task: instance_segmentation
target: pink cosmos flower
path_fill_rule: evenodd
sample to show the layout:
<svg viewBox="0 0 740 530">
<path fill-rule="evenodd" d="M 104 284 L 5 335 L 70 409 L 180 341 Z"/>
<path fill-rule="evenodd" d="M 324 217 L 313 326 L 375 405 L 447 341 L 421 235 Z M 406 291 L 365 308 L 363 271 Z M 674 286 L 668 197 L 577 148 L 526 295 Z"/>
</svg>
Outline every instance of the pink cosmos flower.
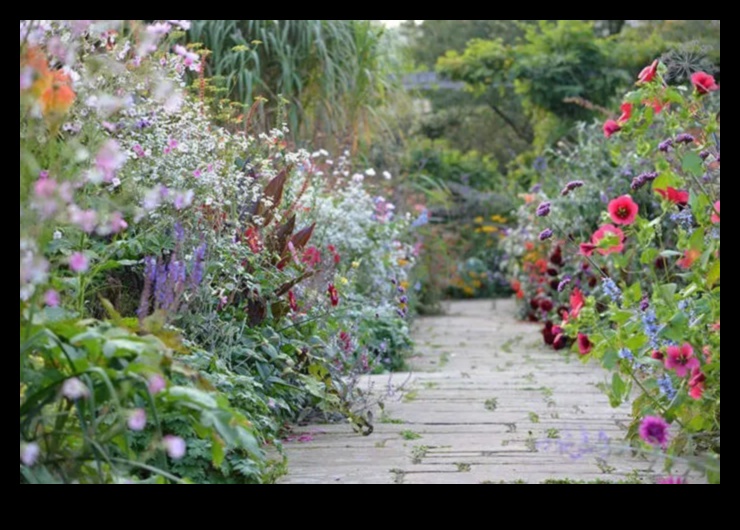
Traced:
<svg viewBox="0 0 740 530">
<path fill-rule="evenodd" d="M 678 377 L 685 377 L 689 372 L 689 371 L 700 367 L 699 361 L 694 355 L 694 351 L 692 347 L 689 343 L 686 343 L 681 346 L 668 346 L 665 361 L 666 368 L 675 370 Z"/>
<path fill-rule="evenodd" d="M 70 222 L 78 226 L 83 231 L 89 234 L 94 231 L 98 220 L 97 212 L 94 210 L 82 210 L 73 204 L 69 209 Z"/>
<path fill-rule="evenodd" d="M 589 339 L 587 335 L 579 332 L 577 337 L 577 341 L 580 355 L 586 355 L 591 352 L 592 348 L 592 344 Z"/>
<path fill-rule="evenodd" d="M 714 205 L 714 209 L 711 216 L 711 222 L 715 224 L 719 224 L 720 222 L 720 201 L 716 201 Z"/>
<path fill-rule="evenodd" d="M 60 296 L 58 292 L 52 289 L 47 291 L 44 295 L 44 299 L 45 303 L 48 307 L 58 307 L 60 304 Z"/>
<path fill-rule="evenodd" d="M 69 266 L 72 271 L 76 273 L 84 273 L 88 271 L 89 267 L 89 261 L 87 257 L 83 254 L 78 251 L 70 256 L 69 261 Z"/>
<path fill-rule="evenodd" d="M 640 73 L 638 77 L 638 83 L 648 83 L 654 80 L 657 74 L 659 61 L 657 58 L 652 64 L 644 68 Z"/>
<path fill-rule="evenodd" d="M 721 86 L 718 86 L 714 77 L 704 72 L 697 72 L 691 75 L 691 81 L 699 95 L 704 95 L 710 92 L 719 90 Z"/>
<path fill-rule="evenodd" d="M 668 433 L 669 425 L 663 418 L 655 416 L 648 416 L 643 419 L 639 428 L 639 435 L 644 441 L 652 445 L 666 448 L 668 441 Z"/>
<path fill-rule="evenodd" d="M 147 415 L 145 409 L 136 409 L 130 413 L 127 424 L 132 431 L 139 432 L 143 431 L 146 427 L 147 423 Z"/>
<path fill-rule="evenodd" d="M 604 134 L 606 138 L 610 138 L 612 135 L 621 130 L 621 126 L 614 120 L 610 119 L 604 123 L 603 128 Z"/>
<path fill-rule="evenodd" d="M 168 435 L 163 438 L 163 445 L 169 457 L 175 460 L 180 460 L 186 455 L 187 447 L 185 440 L 176 436 Z"/>
<path fill-rule="evenodd" d="M 163 391 L 167 388 L 167 384 L 165 379 L 159 374 L 155 374 L 149 378 L 147 387 L 150 394 L 155 395 Z"/>
<path fill-rule="evenodd" d="M 613 200 L 608 204 L 608 208 L 612 221 L 616 224 L 631 225 L 636 219 L 639 208 L 630 195 L 624 195 Z"/>
</svg>

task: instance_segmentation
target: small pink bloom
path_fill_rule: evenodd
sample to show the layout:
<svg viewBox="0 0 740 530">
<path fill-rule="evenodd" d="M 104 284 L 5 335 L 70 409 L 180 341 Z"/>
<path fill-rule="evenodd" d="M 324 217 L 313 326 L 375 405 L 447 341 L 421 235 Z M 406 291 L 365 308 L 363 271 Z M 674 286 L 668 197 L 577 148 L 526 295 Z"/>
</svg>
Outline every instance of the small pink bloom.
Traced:
<svg viewBox="0 0 740 530">
<path fill-rule="evenodd" d="M 20 460 L 25 466 L 30 467 L 34 466 L 38 460 L 40 453 L 40 446 L 36 443 L 31 443 L 27 444 L 21 443 L 20 448 Z"/>
<path fill-rule="evenodd" d="M 48 290 L 44 295 L 44 300 L 46 305 L 50 307 L 58 307 L 60 304 L 60 296 L 58 292 L 54 290 Z"/>
<path fill-rule="evenodd" d="M 115 173 L 126 163 L 126 155 L 121 152 L 119 144 L 115 140 L 109 139 L 101 147 L 95 159 L 96 167 L 102 174 L 105 182 L 110 183 L 115 176 Z"/>
<path fill-rule="evenodd" d="M 125 220 L 120 212 L 114 212 L 111 216 L 109 221 L 111 233 L 118 233 L 128 228 L 128 224 Z"/>
<path fill-rule="evenodd" d="M 185 440 L 176 436 L 168 435 L 163 438 L 163 444 L 166 451 L 170 458 L 174 460 L 180 460 L 186 455 L 187 447 Z"/>
<path fill-rule="evenodd" d="M 65 381 L 62 387 L 62 395 L 72 401 L 76 401 L 90 396 L 90 390 L 77 378 L 70 378 Z"/>
<path fill-rule="evenodd" d="M 48 199 L 53 197 L 56 191 L 57 187 L 57 183 L 55 180 L 47 178 L 39 178 L 34 185 L 34 192 L 37 198 L 41 198 Z"/>
<path fill-rule="evenodd" d="M 578 318 L 580 311 L 585 305 L 585 299 L 580 289 L 577 287 L 573 289 L 573 290 L 570 296 L 570 303 L 571 307 L 570 316 L 573 318 Z"/>
<path fill-rule="evenodd" d="M 689 371 L 700 367 L 699 361 L 694 355 L 693 347 L 688 343 L 686 343 L 681 346 L 669 346 L 667 349 L 667 354 L 665 360 L 666 368 L 675 370 L 678 377 L 685 377 L 689 372 Z"/>
<path fill-rule="evenodd" d="M 714 209 L 712 213 L 711 218 L 712 223 L 717 224 L 721 223 L 720 222 L 720 201 L 716 201 L 714 205 Z"/>
<path fill-rule="evenodd" d="M 69 266 L 72 271 L 76 273 L 84 273 L 88 271 L 89 267 L 89 259 L 79 252 L 76 252 L 70 256 L 69 261 Z"/>
<path fill-rule="evenodd" d="M 604 123 L 603 128 L 604 134 L 606 138 L 610 138 L 612 135 L 621 130 L 621 126 L 614 120 L 610 119 Z"/>
<path fill-rule="evenodd" d="M 136 409 L 130 413 L 127 424 L 132 431 L 139 432 L 143 431 L 146 427 L 147 423 L 147 415 L 145 409 Z"/>
<path fill-rule="evenodd" d="M 636 219 L 639 208 L 630 195 L 624 195 L 613 200 L 609 203 L 608 208 L 612 221 L 616 224 L 631 225 Z"/>
<path fill-rule="evenodd" d="M 648 416 L 643 419 L 639 428 L 639 435 L 644 441 L 652 445 L 657 446 L 666 447 L 668 442 L 668 433 L 669 425 L 663 418 L 655 416 Z"/>
<path fill-rule="evenodd" d="M 70 222 L 78 226 L 83 231 L 89 234 L 94 231 L 98 220 L 97 212 L 94 210 L 82 210 L 72 204 L 69 209 Z"/>
<path fill-rule="evenodd" d="M 149 378 L 148 385 L 148 390 L 150 394 L 155 395 L 163 391 L 167 388 L 167 384 L 164 378 L 160 374 L 155 374 Z"/>
<path fill-rule="evenodd" d="M 622 115 L 618 119 L 618 124 L 623 124 L 627 122 L 631 117 L 633 106 L 630 102 L 624 102 L 621 106 Z"/>
<path fill-rule="evenodd" d="M 691 81 L 699 95 L 704 95 L 710 92 L 719 90 L 720 86 L 716 84 L 716 81 L 714 77 L 704 72 L 697 72 L 691 75 Z"/>
<path fill-rule="evenodd" d="M 640 73 L 638 77 L 638 83 L 648 83 L 654 80 L 657 74 L 659 60 L 656 59 L 652 64 L 644 68 Z"/>
<path fill-rule="evenodd" d="M 592 242 L 597 252 L 603 255 L 607 255 L 613 253 L 621 253 L 624 249 L 624 244 L 625 236 L 623 231 L 616 226 L 607 224 L 599 228 L 592 236 Z M 606 243 L 607 238 L 615 243 L 608 247 L 602 246 L 602 242 Z"/>
<path fill-rule="evenodd" d="M 692 373 L 691 377 L 689 381 L 689 394 L 693 399 L 698 400 L 702 397 L 705 389 L 705 385 L 706 377 L 699 367 L 692 368 Z"/>
</svg>

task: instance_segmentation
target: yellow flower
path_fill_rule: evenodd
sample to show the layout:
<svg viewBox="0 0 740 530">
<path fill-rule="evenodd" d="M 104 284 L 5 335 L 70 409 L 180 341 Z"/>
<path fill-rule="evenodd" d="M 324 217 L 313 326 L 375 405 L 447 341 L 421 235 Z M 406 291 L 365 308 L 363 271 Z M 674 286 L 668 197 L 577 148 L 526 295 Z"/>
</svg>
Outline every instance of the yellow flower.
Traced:
<svg viewBox="0 0 740 530">
<path fill-rule="evenodd" d="M 348 279 L 344 277 L 340 277 L 339 279 L 339 283 L 342 285 L 346 285 L 349 284 L 349 280 Z"/>
<path fill-rule="evenodd" d="M 355 269 L 359 268 L 360 266 L 360 262 L 358 261 L 353 261 L 352 264 L 352 268 Z"/>
<path fill-rule="evenodd" d="M 402 267 L 405 267 L 409 265 L 411 263 L 407 260 L 402 258 L 398 260 L 398 265 Z"/>
<path fill-rule="evenodd" d="M 408 281 L 403 281 L 399 283 L 401 284 L 400 285 L 403 289 L 408 290 L 410 285 Z"/>
<path fill-rule="evenodd" d="M 479 216 L 475 218 L 474 221 L 476 224 L 482 224 L 484 222 L 484 218 L 481 216 Z"/>
<path fill-rule="evenodd" d="M 486 233 L 489 234 L 497 232 L 499 230 L 497 227 L 493 226 L 485 226 L 481 229 Z"/>
</svg>

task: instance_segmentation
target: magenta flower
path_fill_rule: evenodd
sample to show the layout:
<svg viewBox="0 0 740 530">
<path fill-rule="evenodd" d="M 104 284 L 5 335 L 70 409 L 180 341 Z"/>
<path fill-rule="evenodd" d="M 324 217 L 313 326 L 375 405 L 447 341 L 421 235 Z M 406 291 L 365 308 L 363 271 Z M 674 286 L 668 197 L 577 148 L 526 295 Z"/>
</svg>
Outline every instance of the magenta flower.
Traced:
<svg viewBox="0 0 740 530">
<path fill-rule="evenodd" d="M 699 95 L 704 95 L 710 92 L 719 90 L 721 86 L 718 86 L 714 77 L 704 72 L 695 72 L 691 77 L 691 81 Z"/>
<path fill-rule="evenodd" d="M 668 442 L 668 433 L 669 425 L 663 418 L 655 416 L 648 416 L 643 419 L 639 429 L 640 437 L 646 442 L 655 446 L 665 447 Z"/>
<path fill-rule="evenodd" d="M 167 384 L 164 378 L 160 374 L 156 374 L 151 376 L 148 382 L 148 390 L 150 394 L 155 395 L 163 391 L 167 388 Z"/>
<path fill-rule="evenodd" d="M 668 476 L 663 478 L 658 481 L 658 484 L 688 484 L 688 482 L 683 478 L 675 476 Z"/>
<path fill-rule="evenodd" d="M 69 261 L 69 266 L 72 271 L 76 273 L 84 273 L 88 271 L 89 267 L 89 260 L 81 252 L 76 252 L 70 256 Z"/>
<path fill-rule="evenodd" d="M 38 460 L 40 453 L 40 448 L 38 444 L 34 443 L 24 444 L 26 443 L 21 443 L 20 448 L 20 460 L 25 466 L 30 467 L 34 466 Z"/>
<path fill-rule="evenodd" d="M 58 307 L 60 304 L 60 296 L 58 292 L 52 289 L 47 291 L 44 295 L 44 300 L 45 304 L 49 307 Z"/>
<path fill-rule="evenodd" d="M 665 361 L 666 368 L 675 370 L 678 377 L 685 377 L 692 369 L 700 367 L 700 361 L 694 356 L 694 352 L 692 347 L 688 342 L 681 346 L 668 346 Z"/>
<path fill-rule="evenodd" d="M 132 411 L 129 417 L 127 424 L 132 431 L 139 432 L 143 431 L 146 427 L 147 421 L 147 415 L 144 409 L 137 409 Z"/>
<path fill-rule="evenodd" d="M 82 210 L 72 204 L 69 209 L 69 214 L 71 223 L 75 224 L 83 231 L 89 234 L 94 231 L 98 220 L 96 211 L 92 210 Z"/>
<path fill-rule="evenodd" d="M 603 126 L 603 131 L 606 138 L 609 138 L 617 132 L 621 130 L 621 127 L 615 120 L 611 119 L 605 122 Z"/>
<path fill-rule="evenodd" d="M 168 435 L 163 438 L 163 445 L 169 457 L 175 460 L 180 460 L 186 455 L 187 447 L 185 440 L 176 436 Z"/>
<path fill-rule="evenodd" d="M 118 233 L 128 228 L 128 224 L 125 220 L 120 212 L 114 212 L 111 216 L 109 222 L 109 226 L 111 233 Z"/>
<path fill-rule="evenodd" d="M 121 152 L 119 144 L 115 140 L 109 139 L 101 147 L 95 159 L 96 168 L 102 175 L 103 180 L 108 183 L 112 181 L 116 173 L 126 162 L 126 155 Z"/>
<path fill-rule="evenodd" d="M 90 390 L 77 378 L 70 378 L 65 381 L 62 387 L 62 395 L 72 401 L 76 401 L 90 396 Z"/>
</svg>

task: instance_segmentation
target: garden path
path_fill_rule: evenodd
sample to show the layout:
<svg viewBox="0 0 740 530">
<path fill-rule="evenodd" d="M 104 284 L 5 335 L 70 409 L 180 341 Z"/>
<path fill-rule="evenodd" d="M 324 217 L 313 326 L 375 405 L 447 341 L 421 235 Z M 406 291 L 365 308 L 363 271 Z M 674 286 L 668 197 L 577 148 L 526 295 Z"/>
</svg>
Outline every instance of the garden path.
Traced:
<svg viewBox="0 0 740 530">
<path fill-rule="evenodd" d="M 624 430 L 629 422 L 629 405 L 613 409 L 597 384 L 606 381 L 607 373 L 594 364 L 583 365 L 576 357 L 544 348 L 538 326 L 516 320 L 514 300 L 453 302 L 445 316 L 421 318 L 415 323 L 414 336 L 417 343 L 417 356 L 410 362 L 415 373 L 389 376 L 371 376 L 362 384 L 371 385 L 376 396 L 385 395 L 385 411 L 375 413 L 375 433 L 367 437 L 356 434 L 348 424 L 313 425 L 298 429 L 286 447 L 290 471 L 281 483 L 353 483 L 452 484 L 513 482 L 538 483 L 551 479 L 620 481 L 638 476 L 651 481 L 653 475 L 648 461 L 631 457 L 623 448 Z M 404 383 L 402 391 L 387 397 L 388 391 Z"/>
</svg>

